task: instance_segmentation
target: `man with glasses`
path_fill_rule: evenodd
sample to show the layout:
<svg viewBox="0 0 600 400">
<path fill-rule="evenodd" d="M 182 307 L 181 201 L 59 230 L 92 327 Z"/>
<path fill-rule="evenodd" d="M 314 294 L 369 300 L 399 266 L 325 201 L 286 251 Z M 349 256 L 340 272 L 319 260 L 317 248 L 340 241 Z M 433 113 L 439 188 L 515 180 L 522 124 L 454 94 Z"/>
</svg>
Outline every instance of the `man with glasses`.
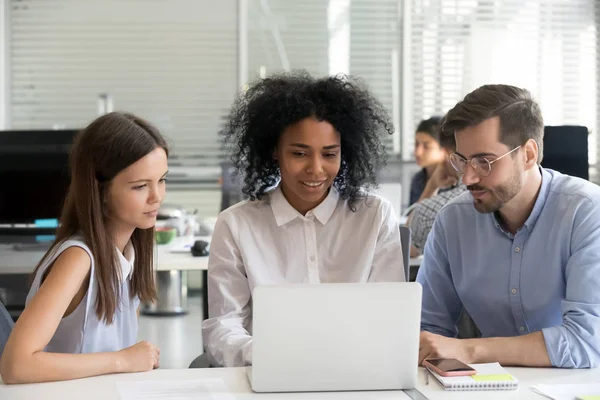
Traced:
<svg viewBox="0 0 600 400">
<path fill-rule="evenodd" d="M 424 249 L 424 258 L 416 280 L 423 285 L 422 327 L 419 362 L 426 358 L 455 358 L 468 363 L 497 361 L 504 365 L 514 365 L 544 367 L 586 368 L 600 366 L 600 188 L 586 181 L 541 168 L 544 123 L 539 108 L 527 90 L 505 85 L 486 85 L 470 93 L 448 113 L 442 127 L 442 134 L 455 134 L 457 150 L 449 159 L 469 191 L 449 203 L 438 215 Z M 480 339 L 456 339 L 458 319 L 463 311 L 467 311 L 483 335 Z"/>
</svg>

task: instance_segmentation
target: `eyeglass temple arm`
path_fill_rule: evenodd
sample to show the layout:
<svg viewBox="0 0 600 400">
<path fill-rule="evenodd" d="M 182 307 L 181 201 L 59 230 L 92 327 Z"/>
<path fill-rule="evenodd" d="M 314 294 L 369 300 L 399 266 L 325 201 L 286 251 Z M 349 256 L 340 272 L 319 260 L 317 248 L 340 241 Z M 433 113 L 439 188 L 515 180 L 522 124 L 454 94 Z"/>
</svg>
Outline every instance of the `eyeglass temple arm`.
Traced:
<svg viewBox="0 0 600 400">
<path fill-rule="evenodd" d="M 501 156 L 494 160 L 490 161 L 489 160 L 489 164 L 492 164 L 497 161 L 507 156 L 517 150 L 522 146 L 520 144 L 519 146 L 515 148 Z"/>
</svg>

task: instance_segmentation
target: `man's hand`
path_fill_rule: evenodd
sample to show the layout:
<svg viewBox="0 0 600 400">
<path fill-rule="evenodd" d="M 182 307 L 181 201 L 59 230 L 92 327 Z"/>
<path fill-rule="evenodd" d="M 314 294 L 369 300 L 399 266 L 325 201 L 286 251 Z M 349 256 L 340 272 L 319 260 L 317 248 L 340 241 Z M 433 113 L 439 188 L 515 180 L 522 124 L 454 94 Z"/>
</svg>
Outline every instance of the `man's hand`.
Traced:
<svg viewBox="0 0 600 400">
<path fill-rule="evenodd" d="M 452 338 L 448 338 L 443 336 L 422 331 L 420 335 L 419 360 L 419 366 L 426 358 L 454 358 L 466 364 L 474 362 L 473 359 L 473 352 L 469 345 L 469 340 L 464 340 Z"/>
</svg>

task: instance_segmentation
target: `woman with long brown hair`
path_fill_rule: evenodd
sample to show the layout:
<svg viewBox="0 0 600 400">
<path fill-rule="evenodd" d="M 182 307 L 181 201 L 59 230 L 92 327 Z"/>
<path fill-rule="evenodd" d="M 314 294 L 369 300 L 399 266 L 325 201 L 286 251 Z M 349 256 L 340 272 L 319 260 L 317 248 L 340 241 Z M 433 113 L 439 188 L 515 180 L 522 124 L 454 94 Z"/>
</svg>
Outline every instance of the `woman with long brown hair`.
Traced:
<svg viewBox="0 0 600 400">
<path fill-rule="evenodd" d="M 5 383 L 40 382 L 73 379 L 110 373 L 147 371 L 158 366 L 159 348 L 147 342 L 137 342 L 137 312 L 140 302 L 152 302 L 156 296 L 153 278 L 153 259 L 154 227 L 158 210 L 165 193 L 168 150 L 165 140 L 151 124 L 131 114 L 115 112 L 97 118 L 77 136 L 70 155 L 71 181 L 54 243 L 35 269 L 26 307 L 12 331 L 1 360 L 0 372 Z"/>
</svg>

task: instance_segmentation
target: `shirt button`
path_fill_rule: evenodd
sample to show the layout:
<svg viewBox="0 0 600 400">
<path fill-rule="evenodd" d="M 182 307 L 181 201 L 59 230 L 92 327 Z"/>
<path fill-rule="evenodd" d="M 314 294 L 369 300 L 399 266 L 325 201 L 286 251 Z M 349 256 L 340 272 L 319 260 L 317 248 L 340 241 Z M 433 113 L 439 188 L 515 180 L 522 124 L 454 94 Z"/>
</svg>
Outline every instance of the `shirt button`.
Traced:
<svg viewBox="0 0 600 400">
<path fill-rule="evenodd" d="M 517 293 L 518 290 L 515 288 L 514 287 L 511 291 L 511 292 L 513 295 Z"/>
<path fill-rule="evenodd" d="M 519 253 L 521 249 L 520 247 L 516 247 L 515 249 L 515 253 Z"/>
<path fill-rule="evenodd" d="M 312 254 L 309 258 L 311 262 L 314 262 L 315 260 L 315 256 L 312 256 Z"/>
<path fill-rule="evenodd" d="M 522 325 L 519 329 L 520 332 L 524 332 L 525 331 L 525 327 L 523 326 Z"/>
</svg>

